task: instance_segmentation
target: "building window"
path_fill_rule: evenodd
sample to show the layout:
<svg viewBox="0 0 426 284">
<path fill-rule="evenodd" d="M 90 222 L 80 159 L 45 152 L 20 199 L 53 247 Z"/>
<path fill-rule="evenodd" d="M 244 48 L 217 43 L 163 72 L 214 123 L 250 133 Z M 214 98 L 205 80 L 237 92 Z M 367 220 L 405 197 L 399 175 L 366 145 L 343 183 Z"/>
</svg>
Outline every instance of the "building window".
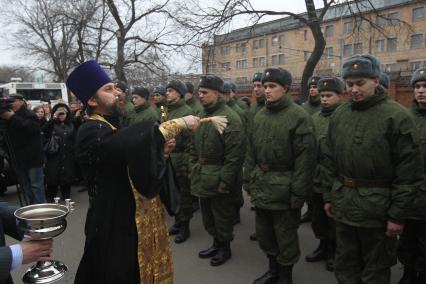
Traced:
<svg viewBox="0 0 426 284">
<path fill-rule="evenodd" d="M 253 58 L 253 67 L 261 67 L 266 66 L 266 58 L 264 57 L 259 57 L 257 58 Z"/>
<path fill-rule="evenodd" d="M 246 77 L 237 77 L 235 81 L 237 84 L 244 84 L 248 83 L 248 78 Z"/>
<path fill-rule="evenodd" d="M 222 63 L 221 66 L 222 70 L 225 71 L 229 71 L 231 68 L 231 63 L 229 62 L 224 62 L 226 63 Z"/>
<path fill-rule="evenodd" d="M 333 57 L 333 47 L 326 47 L 324 51 L 324 57 L 328 59 L 332 59 Z"/>
<path fill-rule="evenodd" d="M 377 40 L 375 41 L 376 45 L 376 52 L 384 52 L 385 50 L 385 40 L 383 39 L 379 40 Z"/>
<path fill-rule="evenodd" d="M 363 52 L 363 44 L 361 43 L 354 43 L 354 49 L 353 47 L 354 53 L 355 54 L 362 54 Z"/>
<path fill-rule="evenodd" d="M 394 25 L 398 23 L 399 22 L 400 14 L 399 12 L 393 12 L 388 14 L 388 20 L 390 25 Z"/>
<path fill-rule="evenodd" d="M 276 35 L 272 37 L 272 46 L 280 46 L 280 47 L 284 46 L 285 37 L 282 33 L 281 35 Z"/>
<path fill-rule="evenodd" d="M 247 69 L 247 60 L 237 60 L 236 63 L 236 69 Z"/>
<path fill-rule="evenodd" d="M 413 22 L 423 20 L 424 18 L 424 7 L 416 7 L 418 8 L 413 8 L 412 13 L 412 20 Z"/>
<path fill-rule="evenodd" d="M 343 50 L 343 55 L 346 57 L 351 56 L 353 54 L 352 45 L 353 44 L 346 44 L 348 45 L 344 45 Z"/>
<path fill-rule="evenodd" d="M 380 27 L 384 27 L 386 23 L 385 15 L 378 15 L 376 18 L 376 25 Z"/>
<path fill-rule="evenodd" d="M 410 62 L 412 72 L 413 71 L 414 71 L 422 67 L 425 67 L 425 62 L 421 61 L 416 61 L 414 62 Z"/>
<path fill-rule="evenodd" d="M 393 64 L 386 64 L 384 68 L 384 71 L 387 72 L 391 72 L 396 71 L 396 67 L 397 67 L 395 63 L 391 63 Z"/>
<path fill-rule="evenodd" d="M 305 62 L 309 59 L 310 53 L 311 52 L 305 51 L 304 52 L 304 60 Z"/>
<path fill-rule="evenodd" d="M 210 73 L 215 73 L 216 69 L 216 64 L 208 64 L 207 68 L 207 72 Z"/>
<path fill-rule="evenodd" d="M 225 45 L 227 46 L 221 46 L 220 50 L 220 54 L 223 55 L 228 55 L 230 53 L 231 49 L 229 45 Z"/>
<path fill-rule="evenodd" d="M 397 50 L 397 38 L 389 38 L 387 41 L 387 51 L 390 52 L 396 52 Z"/>
<path fill-rule="evenodd" d="M 423 34 L 416 34 L 411 36 L 411 49 L 415 49 L 422 48 L 423 46 Z"/>
<path fill-rule="evenodd" d="M 246 43 L 244 42 L 242 43 L 237 43 L 236 46 L 236 52 L 237 52 L 241 53 L 246 52 Z"/>
<path fill-rule="evenodd" d="M 278 55 L 273 55 L 272 58 L 272 65 L 283 65 L 285 62 L 285 58 L 284 54 L 276 54 Z"/>
<path fill-rule="evenodd" d="M 325 27 L 325 36 L 328 37 L 332 37 L 334 33 L 334 27 L 333 25 L 329 25 Z"/>
<path fill-rule="evenodd" d="M 304 30 L 304 41 L 307 41 L 307 37 L 308 31 L 306 30 Z"/>
<path fill-rule="evenodd" d="M 256 49 L 265 48 L 265 39 L 261 39 L 257 40 L 253 40 L 253 49 Z"/>
<path fill-rule="evenodd" d="M 344 25 L 344 33 L 349 34 L 353 32 L 353 22 L 351 21 L 347 22 L 345 22 Z"/>
</svg>

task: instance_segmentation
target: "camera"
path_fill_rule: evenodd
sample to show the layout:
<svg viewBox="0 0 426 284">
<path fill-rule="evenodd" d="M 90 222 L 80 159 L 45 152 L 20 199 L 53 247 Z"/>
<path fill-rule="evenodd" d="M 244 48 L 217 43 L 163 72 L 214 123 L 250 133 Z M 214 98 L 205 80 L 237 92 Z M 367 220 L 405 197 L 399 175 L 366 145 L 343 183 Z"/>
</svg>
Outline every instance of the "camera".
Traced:
<svg viewBox="0 0 426 284">
<path fill-rule="evenodd" d="M 12 97 L 2 96 L 0 98 L 0 112 L 9 110 L 10 109 L 13 102 L 14 102 L 15 98 Z"/>
</svg>

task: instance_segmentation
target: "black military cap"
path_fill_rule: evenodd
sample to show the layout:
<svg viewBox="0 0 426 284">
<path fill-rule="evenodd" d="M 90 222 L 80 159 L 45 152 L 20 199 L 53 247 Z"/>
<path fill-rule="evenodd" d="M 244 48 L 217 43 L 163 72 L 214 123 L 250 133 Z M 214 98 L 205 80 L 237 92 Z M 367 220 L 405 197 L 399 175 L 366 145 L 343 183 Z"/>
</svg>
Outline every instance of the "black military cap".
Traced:
<svg viewBox="0 0 426 284">
<path fill-rule="evenodd" d="M 24 96 L 23 95 L 19 93 L 14 93 L 16 94 L 10 94 L 9 97 L 11 98 L 23 100 L 24 98 Z"/>
<path fill-rule="evenodd" d="M 262 79 L 263 73 L 258 72 L 260 73 L 255 73 L 253 76 L 252 82 L 260 81 L 261 83 Z"/>
<path fill-rule="evenodd" d="M 182 98 L 187 92 L 187 88 L 185 84 L 180 80 L 171 80 L 166 87 L 166 89 L 169 88 L 171 88 L 178 92 L 181 96 Z"/>
<path fill-rule="evenodd" d="M 231 87 L 232 92 L 236 93 L 237 91 L 237 86 L 234 82 L 230 81 Z"/>
<path fill-rule="evenodd" d="M 286 70 L 281 68 L 266 68 L 263 74 L 262 81 L 262 85 L 266 82 L 272 82 L 277 83 L 283 86 L 288 86 L 288 89 L 290 89 L 292 82 L 292 77 L 290 73 Z"/>
<path fill-rule="evenodd" d="M 230 81 L 225 81 L 223 85 L 223 87 L 222 92 L 225 93 L 230 93 L 232 90 L 232 85 Z"/>
<path fill-rule="evenodd" d="M 417 69 L 412 75 L 411 81 L 411 85 L 414 87 L 415 84 L 420 81 L 425 81 L 426 83 L 426 67 L 424 67 Z"/>
<path fill-rule="evenodd" d="M 162 96 L 165 96 L 166 91 L 164 87 L 160 85 L 156 86 L 155 86 L 153 90 L 153 94 L 158 94 Z"/>
<path fill-rule="evenodd" d="M 342 74 L 344 79 L 351 77 L 379 78 L 381 73 L 381 65 L 379 60 L 375 57 L 369 54 L 363 54 L 361 55 L 356 55 L 349 58 L 344 62 Z"/>
<path fill-rule="evenodd" d="M 128 88 L 127 84 L 125 82 L 121 81 L 116 81 L 114 82 L 116 87 L 120 89 L 121 91 L 126 92 L 127 92 Z"/>
<path fill-rule="evenodd" d="M 138 86 L 134 88 L 132 92 L 132 95 L 137 95 L 143 98 L 148 99 L 150 94 L 149 90 L 146 88 L 142 86 Z"/>
<path fill-rule="evenodd" d="M 381 73 L 379 80 L 380 80 L 380 84 L 387 89 L 389 86 L 389 84 L 390 80 L 388 75 L 384 73 Z"/>
<path fill-rule="evenodd" d="M 198 88 L 205 88 L 218 91 L 221 92 L 223 91 L 223 87 L 224 83 L 223 81 L 220 77 L 213 75 L 207 75 L 201 77 L 200 82 Z"/>
<path fill-rule="evenodd" d="M 319 80 L 317 85 L 318 87 L 318 92 L 320 93 L 324 91 L 330 91 L 334 92 L 338 94 L 342 94 L 344 89 L 344 83 L 340 78 L 334 77 L 327 77 Z"/>
<path fill-rule="evenodd" d="M 317 86 L 319 81 L 322 78 L 318 76 L 313 76 L 309 78 L 308 82 L 308 86 L 309 88 L 313 85 Z"/>
<path fill-rule="evenodd" d="M 192 93 L 194 93 L 194 85 L 190 82 L 189 81 L 185 82 L 185 83 L 187 90 L 187 92 Z"/>
</svg>

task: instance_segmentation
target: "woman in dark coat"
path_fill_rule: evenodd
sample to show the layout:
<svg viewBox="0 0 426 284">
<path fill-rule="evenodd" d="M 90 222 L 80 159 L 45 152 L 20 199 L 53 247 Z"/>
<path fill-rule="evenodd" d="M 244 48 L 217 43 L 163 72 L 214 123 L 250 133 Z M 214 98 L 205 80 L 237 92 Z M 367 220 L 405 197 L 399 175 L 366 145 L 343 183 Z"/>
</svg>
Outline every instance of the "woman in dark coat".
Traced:
<svg viewBox="0 0 426 284">
<path fill-rule="evenodd" d="M 47 122 L 42 129 L 46 141 L 48 142 L 53 135 L 59 137 L 59 150 L 55 153 L 45 153 L 47 160 L 45 170 L 45 178 L 47 186 L 46 191 L 46 197 L 48 202 L 53 202 L 53 198 L 56 197 L 58 190 L 60 189 L 63 199 L 70 198 L 70 188 L 74 178 L 74 169 L 75 165 L 74 160 L 74 139 L 76 131 L 74 124 L 73 125 L 70 109 L 66 104 L 56 104 L 52 110 L 52 119 Z"/>
</svg>

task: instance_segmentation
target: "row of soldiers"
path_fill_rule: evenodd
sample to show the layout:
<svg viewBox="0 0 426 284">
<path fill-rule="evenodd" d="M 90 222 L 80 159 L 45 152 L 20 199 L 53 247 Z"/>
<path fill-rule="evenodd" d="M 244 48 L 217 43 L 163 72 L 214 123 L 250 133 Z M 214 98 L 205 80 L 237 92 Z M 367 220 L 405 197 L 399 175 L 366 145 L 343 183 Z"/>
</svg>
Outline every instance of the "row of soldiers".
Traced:
<svg viewBox="0 0 426 284">
<path fill-rule="evenodd" d="M 344 61 L 342 75 L 345 82 L 335 77 L 310 79 L 310 100 L 301 106 L 295 103 L 289 93 L 293 78 L 288 71 L 280 68 L 268 68 L 262 73 L 254 74 L 253 87 L 256 100 L 248 111 L 233 94 L 233 85 L 216 76 L 201 77 L 198 89 L 201 108 L 193 109 L 185 103 L 185 96 L 190 97 L 191 86 L 176 80 L 169 82 L 165 90 L 169 119 L 195 114 L 201 117 L 226 116 L 229 124 L 221 134 L 210 124 L 202 124 L 195 133 L 185 133 L 176 139 L 176 147 L 171 157 L 182 193 L 182 207 L 170 232 L 176 234 L 175 242 L 180 243 L 189 238 L 189 223 L 192 216 L 193 196 L 199 197 L 204 227 L 213 239 L 212 246 L 199 252 L 199 258 L 209 258 L 212 266 L 222 265 L 231 257 L 230 244 L 233 238 L 233 225 L 242 202 L 242 187 L 247 192 L 255 209 L 256 234 L 259 245 L 268 257 L 269 265 L 267 272 L 255 280 L 253 284 L 292 283 L 292 269 L 301 256 L 297 231 L 301 221 L 301 209 L 308 196 L 311 202 L 313 230 L 320 243 L 317 249 L 305 258 L 308 262 L 326 259 L 327 270 L 334 270 L 338 283 L 390 283 L 390 267 L 397 263 L 397 254 L 404 267 L 404 274 L 399 283 L 426 283 L 426 184 L 424 180 L 424 163 L 426 155 L 426 69 L 419 69 L 413 74 L 411 82 L 415 96 L 412 108 L 408 110 L 388 97 L 387 90 L 380 84 L 381 64 L 375 57 L 367 54 L 354 56 Z M 341 97 L 345 91 L 351 98 L 343 104 Z M 144 111 L 149 109 L 146 100 Z M 135 104 L 135 93 L 132 99 Z"/>
</svg>

